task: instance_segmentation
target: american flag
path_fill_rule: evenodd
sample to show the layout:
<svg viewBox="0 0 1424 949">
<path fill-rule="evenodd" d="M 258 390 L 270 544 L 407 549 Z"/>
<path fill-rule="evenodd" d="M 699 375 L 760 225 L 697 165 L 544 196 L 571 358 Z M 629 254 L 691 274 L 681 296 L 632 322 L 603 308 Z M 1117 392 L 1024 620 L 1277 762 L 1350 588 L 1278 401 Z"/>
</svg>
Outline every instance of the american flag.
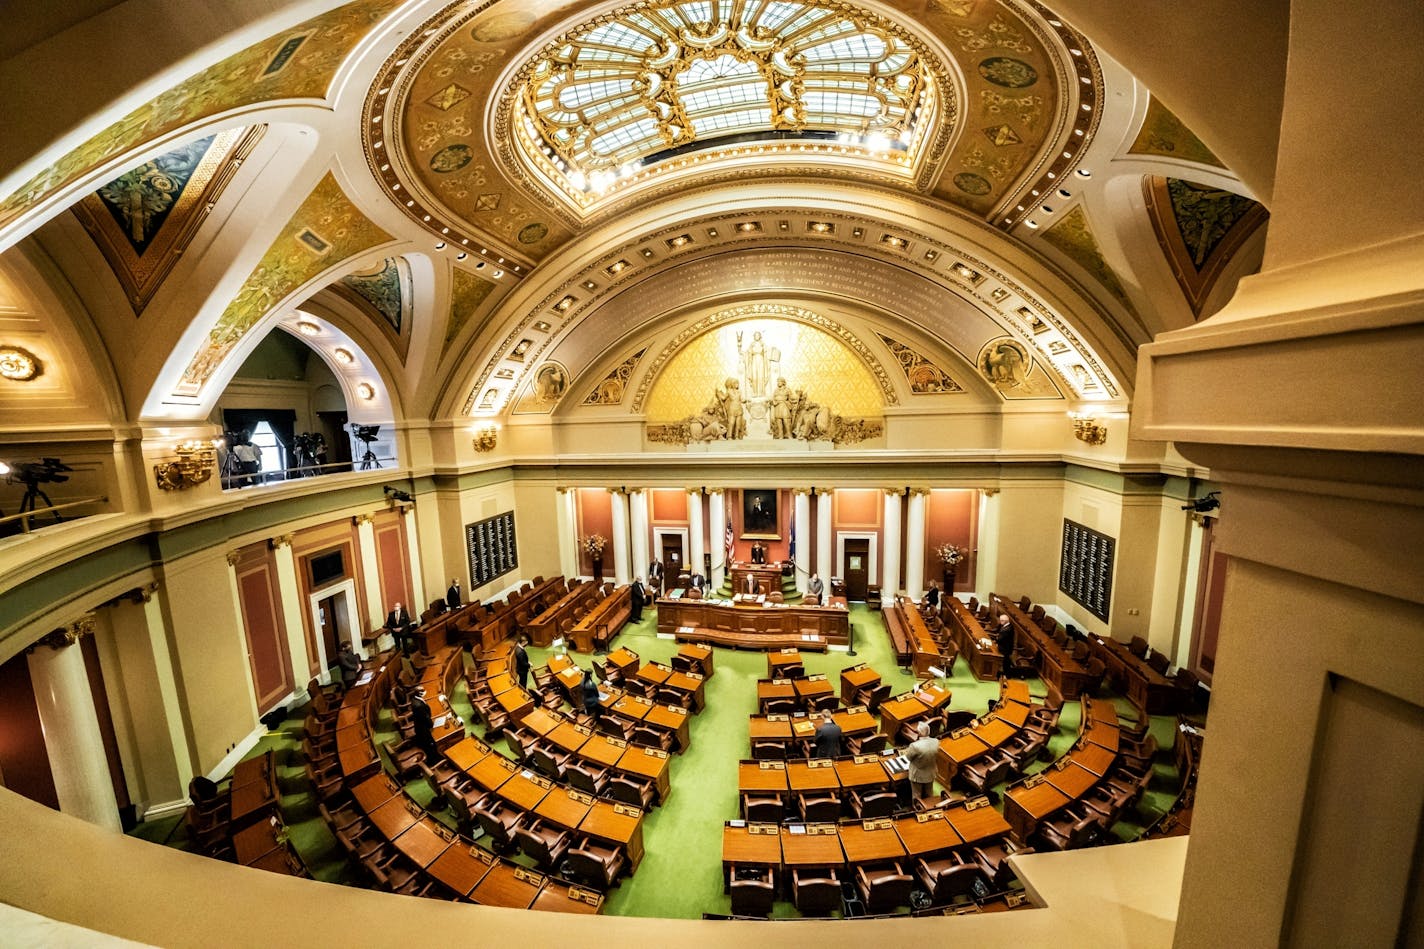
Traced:
<svg viewBox="0 0 1424 949">
<path fill-rule="evenodd" d="M 734 543 L 734 533 L 731 519 L 728 517 L 726 525 L 725 536 L 725 562 L 730 565 L 733 559 Z"/>
</svg>

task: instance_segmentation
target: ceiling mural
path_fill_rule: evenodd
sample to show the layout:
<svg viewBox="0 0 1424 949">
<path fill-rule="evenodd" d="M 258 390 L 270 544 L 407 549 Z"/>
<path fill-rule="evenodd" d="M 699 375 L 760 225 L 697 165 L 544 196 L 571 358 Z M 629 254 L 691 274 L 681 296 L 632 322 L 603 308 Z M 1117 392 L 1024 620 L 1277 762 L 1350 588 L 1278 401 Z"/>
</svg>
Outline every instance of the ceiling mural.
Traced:
<svg viewBox="0 0 1424 949">
<path fill-rule="evenodd" d="M 494 288 L 492 283 L 456 267 L 453 272 L 450 310 L 444 340 L 444 349 L 448 351 L 450 344 L 461 332 L 475 314 Z"/>
<path fill-rule="evenodd" d="M 1128 150 L 1129 154 L 1150 155 L 1175 158 L 1219 168 L 1225 167 L 1219 158 L 1173 113 L 1155 96 L 1150 98 L 1146 115 L 1137 136 Z"/>
<path fill-rule="evenodd" d="M 947 372 L 912 347 L 883 334 L 877 334 L 881 340 L 895 357 L 904 373 L 911 392 L 917 395 L 937 394 L 963 392 L 963 388 L 949 376 Z"/>
<path fill-rule="evenodd" d="M 1268 213 L 1260 203 L 1232 192 L 1179 179 L 1150 176 L 1144 180 L 1144 195 L 1151 220 L 1160 245 L 1194 314 L 1200 316 L 1207 299 L 1221 274 L 1249 237 L 1268 221 Z"/>
<path fill-rule="evenodd" d="M 241 51 L 157 95 L 79 147 L 54 162 L 0 203 L 0 227 L 4 227 L 31 205 L 144 142 L 156 139 L 191 123 L 245 105 L 286 98 L 324 98 L 337 68 L 361 39 L 402 0 L 355 0 Z"/>
<path fill-rule="evenodd" d="M 862 39 L 830 37 L 768 61 L 757 57 L 778 44 L 779 17 L 793 9 L 838 22 L 848 8 L 823 0 L 753 7 L 686 5 L 757 22 L 684 22 L 677 0 L 618 7 L 581 23 L 569 20 L 573 4 L 514 12 L 456 4 L 436 15 L 389 56 L 367 99 L 363 129 L 369 167 L 412 222 L 463 248 L 538 262 L 598 217 L 582 218 L 553 192 L 579 205 L 597 190 L 651 200 L 679 192 L 694 172 L 704 181 L 820 171 L 912 190 L 923 189 L 985 217 L 1065 162 L 1073 162 L 1096 118 L 1095 99 L 1101 83 L 1096 58 L 1069 28 L 1028 17 L 1006 3 L 894 3 L 883 6 L 885 23 L 858 10 L 847 22 L 860 25 Z M 875 170 L 876 155 L 888 156 L 890 169 L 922 141 L 935 173 L 915 177 Z M 806 82 L 817 64 L 846 71 L 835 92 Z M 579 50 L 611 58 L 606 76 L 579 73 Z M 520 140 L 543 149 L 526 161 L 514 160 Z M 905 110 L 933 86 L 920 105 L 921 128 Z M 554 36 L 539 47 L 521 47 L 519 39 Z M 865 77 L 886 73 L 883 90 Z M 594 208 L 601 216 L 614 206 L 605 201 Z M 523 119 L 513 117 L 517 104 L 528 108 Z M 717 146 L 698 151 L 702 139 Z M 1075 55 L 1056 52 L 1060 42 Z"/>
<path fill-rule="evenodd" d="M 198 139 L 130 170 L 74 206 L 73 213 L 90 234 L 120 282 L 136 316 L 142 313 L 184 251 L 240 164 L 263 133 L 263 127 L 252 129 L 239 128 Z"/>
<path fill-rule="evenodd" d="M 621 403 L 628 386 L 628 382 L 646 351 L 644 347 L 633 354 L 612 369 L 584 398 L 582 405 L 617 405 Z"/>
<path fill-rule="evenodd" d="M 370 308 L 374 309 L 396 335 L 401 335 L 410 309 L 411 297 L 409 273 L 401 259 L 387 258 L 374 266 L 342 277 L 338 283 L 340 287 L 363 300 Z"/>
<path fill-rule="evenodd" d="M 206 344 L 201 348 L 183 374 L 176 395 L 196 395 L 243 336 L 285 298 L 308 281 L 354 255 L 391 240 L 391 236 L 368 219 L 352 203 L 331 174 L 327 173 L 290 219 L 211 330 Z"/>
<path fill-rule="evenodd" d="M 1060 251 L 1085 270 L 1125 308 L 1130 312 L 1136 312 L 1116 273 L 1108 263 L 1089 224 L 1081 203 L 1077 204 L 1066 213 L 1060 221 L 1043 233 L 1043 240 Z"/>
</svg>

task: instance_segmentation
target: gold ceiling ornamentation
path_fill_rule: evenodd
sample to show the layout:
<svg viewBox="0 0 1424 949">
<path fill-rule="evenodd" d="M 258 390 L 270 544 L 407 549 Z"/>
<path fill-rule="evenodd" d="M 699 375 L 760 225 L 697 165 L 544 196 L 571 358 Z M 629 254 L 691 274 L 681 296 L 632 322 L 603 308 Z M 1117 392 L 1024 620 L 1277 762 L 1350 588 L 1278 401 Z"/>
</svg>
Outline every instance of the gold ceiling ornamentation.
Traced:
<svg viewBox="0 0 1424 949">
<path fill-rule="evenodd" d="M 44 366 L 39 357 L 25 348 L 13 345 L 0 345 L 0 378 L 18 382 L 28 382 L 43 374 Z"/>
<path fill-rule="evenodd" d="M 769 334 L 762 341 L 766 371 L 748 377 L 751 387 L 766 386 L 749 394 L 746 398 L 769 397 L 780 375 L 793 376 L 817 402 L 832 402 L 854 416 L 877 414 L 886 405 L 898 405 L 898 398 L 886 370 L 860 339 L 841 325 L 816 312 L 797 306 L 773 303 L 751 303 L 728 308 L 696 320 L 664 346 L 641 381 L 632 408 L 658 421 L 672 421 L 704 408 L 705 395 L 726 379 L 755 348 L 757 333 Z M 676 395 L 671 388 L 655 407 L 651 390 L 660 385 L 664 374 L 675 380 Z M 739 347 L 730 324 L 740 324 L 743 338 Z M 823 376 L 820 369 L 835 364 L 834 377 Z M 780 350 L 774 360 L 769 348 Z"/>
<path fill-rule="evenodd" d="M 456 267 L 453 270 L 453 280 L 449 318 L 447 324 L 443 349 L 448 350 L 450 345 L 474 315 L 493 289 L 494 284 Z"/>
<path fill-rule="evenodd" d="M 942 369 L 919 352 L 905 344 L 882 334 L 876 334 L 891 352 L 904 372 L 912 393 L 920 395 L 964 392 L 963 388 Z"/>
<path fill-rule="evenodd" d="M 676 155 L 721 144 L 835 137 L 859 158 L 911 171 L 941 108 L 951 120 L 955 110 L 950 87 L 933 80 L 924 44 L 895 24 L 875 14 L 823 0 L 709 6 L 701 0 L 657 0 L 625 8 L 557 37 L 523 64 L 506 94 L 515 145 L 533 171 L 567 203 L 581 210 L 598 202 L 614 185 Z"/>
<path fill-rule="evenodd" d="M 1132 154 L 1150 155 L 1173 158 L 1220 168 L 1226 168 L 1220 159 L 1173 113 L 1157 97 L 1151 97 L 1142 125 L 1128 152 Z"/>
<path fill-rule="evenodd" d="M 1041 365 L 1033 359 L 1024 343 L 1011 337 L 1003 336 L 989 341 L 982 347 L 976 363 L 984 376 L 1006 399 L 1059 399 L 1061 394 Z"/>
<path fill-rule="evenodd" d="M 1089 274 L 1118 302 L 1130 313 L 1136 315 L 1136 310 L 1112 267 L 1107 261 L 1091 228 L 1081 204 L 1077 204 L 1056 224 L 1043 233 L 1043 240 L 1060 251 Z"/>
<path fill-rule="evenodd" d="M 316 17 L 239 52 L 169 88 L 53 163 L 0 203 L 0 228 L 9 223 L 26 209 L 140 145 L 198 121 L 238 107 L 273 100 L 325 97 L 333 75 L 352 49 L 401 0 L 357 0 Z"/>
<path fill-rule="evenodd" d="M 1253 233 L 1267 221 L 1269 215 L 1263 206 L 1241 195 L 1179 179 L 1148 176 L 1142 182 L 1147 208 L 1160 246 L 1195 316 L 1200 317 L 1208 298 L 1224 270 Z"/>
<path fill-rule="evenodd" d="M 184 373 L 176 394 L 196 396 L 225 358 L 252 327 L 302 285 L 354 255 L 391 240 L 391 236 L 368 219 L 347 197 L 329 171 L 297 210 L 210 331 L 207 343 L 199 350 Z"/>
<path fill-rule="evenodd" d="M 583 405 L 621 405 L 631 375 L 646 352 L 645 347 L 630 356 L 612 370 L 608 374 L 583 400 Z"/>
<path fill-rule="evenodd" d="M 562 399 L 570 384 L 570 377 L 567 369 L 558 363 L 550 361 L 545 363 L 536 371 L 530 384 L 514 410 L 515 414 L 551 414 Z"/>
</svg>

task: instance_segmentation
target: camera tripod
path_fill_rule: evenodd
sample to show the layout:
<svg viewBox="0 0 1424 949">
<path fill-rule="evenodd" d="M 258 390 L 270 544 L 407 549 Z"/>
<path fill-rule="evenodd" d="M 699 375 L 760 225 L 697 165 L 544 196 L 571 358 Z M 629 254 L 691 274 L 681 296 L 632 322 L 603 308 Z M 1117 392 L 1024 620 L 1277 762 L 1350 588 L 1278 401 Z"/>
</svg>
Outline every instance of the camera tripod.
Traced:
<svg viewBox="0 0 1424 949">
<path fill-rule="evenodd" d="M 233 450 L 231 445 L 224 454 L 220 475 L 221 483 L 224 489 L 233 487 L 240 473 L 240 465 Z"/>
<path fill-rule="evenodd" d="M 359 470 L 368 470 L 382 467 L 377 457 L 371 447 L 371 441 L 364 441 L 366 448 L 360 459 Z"/>
<path fill-rule="evenodd" d="M 38 500 L 42 499 L 44 508 L 53 508 L 53 503 L 47 494 L 38 487 L 38 482 L 27 480 L 23 482 L 26 486 L 26 491 L 23 497 L 18 513 L 23 514 L 29 513 L 34 514 L 39 510 Z M 63 516 L 55 511 L 51 510 L 51 515 L 56 523 L 63 521 Z"/>
</svg>

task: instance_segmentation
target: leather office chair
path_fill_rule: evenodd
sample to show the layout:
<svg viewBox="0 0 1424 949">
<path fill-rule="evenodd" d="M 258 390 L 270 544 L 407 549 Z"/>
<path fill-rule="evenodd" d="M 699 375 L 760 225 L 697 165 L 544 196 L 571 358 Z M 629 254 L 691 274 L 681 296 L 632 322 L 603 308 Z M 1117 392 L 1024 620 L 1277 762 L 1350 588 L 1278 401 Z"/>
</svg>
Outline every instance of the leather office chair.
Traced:
<svg viewBox="0 0 1424 949">
<path fill-rule="evenodd" d="M 534 747 L 538 740 L 537 736 L 519 725 L 513 725 L 505 730 L 506 741 L 514 759 L 521 762 L 526 759 L 530 748 Z"/>
<path fill-rule="evenodd" d="M 858 737 L 851 737 L 846 739 L 847 746 L 851 754 L 857 755 L 872 754 L 877 754 L 885 750 L 887 743 L 887 738 L 883 733 L 877 732 L 869 735 Z"/>
<path fill-rule="evenodd" d="M 806 794 L 796 796 L 797 807 L 803 822 L 814 823 L 835 822 L 839 820 L 841 812 L 841 802 L 838 796 L 818 791 L 814 795 Z"/>
<path fill-rule="evenodd" d="M 567 851 L 562 869 L 576 881 L 604 892 L 612 887 L 629 863 L 623 849 L 587 836 L 581 836 Z"/>
<path fill-rule="evenodd" d="M 817 712 L 824 711 L 837 711 L 839 708 L 839 700 L 837 695 L 833 693 L 827 693 L 815 697 L 811 702 L 812 710 Z"/>
<path fill-rule="evenodd" d="M 660 687 L 655 690 L 654 699 L 657 703 L 686 709 L 690 707 L 694 700 L 692 694 L 677 689 Z"/>
<path fill-rule="evenodd" d="M 772 795 L 755 795 L 744 792 L 741 796 L 743 818 L 749 822 L 764 823 L 779 823 L 783 820 L 785 807 L 781 797 Z"/>
<path fill-rule="evenodd" d="M 442 790 L 448 813 L 455 819 L 458 832 L 467 836 L 478 836 L 473 832 L 478 822 L 471 805 L 473 801 L 478 800 L 480 796 L 478 792 L 471 794 L 459 789 L 452 785 L 448 785 Z"/>
<path fill-rule="evenodd" d="M 615 773 L 609 778 L 604 792 L 605 796 L 615 801 L 637 807 L 645 811 L 651 809 L 656 797 L 656 791 L 651 781 L 640 781 L 623 774 Z"/>
<path fill-rule="evenodd" d="M 701 673 L 701 663 L 693 658 L 679 654 L 675 654 L 670 661 L 672 668 L 676 671 L 684 673 Z"/>
<path fill-rule="evenodd" d="M 1158 745 L 1155 736 L 1148 735 L 1145 740 L 1139 741 L 1121 738 L 1116 762 L 1119 767 L 1135 773 L 1145 773 L 1150 775 L 1153 759 L 1158 749 Z"/>
<path fill-rule="evenodd" d="M 327 826 L 333 831 L 348 831 L 354 827 L 359 828 L 366 825 L 366 819 L 364 815 L 351 805 L 334 805 L 332 809 L 328 808 L 326 804 L 319 802 L 318 807 L 319 812 Z"/>
<path fill-rule="evenodd" d="M 803 596 L 803 605 L 812 606 L 816 606 L 821 604 L 821 599 L 820 595 L 812 593 L 808 593 Z"/>
<path fill-rule="evenodd" d="M 418 770 L 429 786 L 433 794 L 437 797 L 442 797 L 445 785 L 454 783 L 467 776 L 456 768 L 447 760 L 442 757 L 435 762 L 433 766 L 426 764 L 423 760 L 418 766 Z"/>
<path fill-rule="evenodd" d="M 470 805 L 470 809 L 480 827 L 488 838 L 493 849 L 499 852 L 507 851 L 515 846 L 514 832 L 519 829 L 525 816 L 524 812 L 508 805 L 501 799 L 490 793 Z"/>
<path fill-rule="evenodd" d="M 942 857 L 928 860 L 921 858 L 916 859 L 917 876 L 934 903 L 939 904 L 949 903 L 958 897 L 972 894 L 976 883 L 984 877 L 979 863 L 968 861 L 956 854 L 952 853 Z"/>
<path fill-rule="evenodd" d="M 778 675 L 782 678 L 793 679 L 804 678 L 806 675 L 803 664 L 797 663 L 780 667 Z"/>
<path fill-rule="evenodd" d="M 977 596 L 971 596 L 968 602 L 967 607 L 968 610 L 972 615 L 978 611 L 980 605 Z"/>
<path fill-rule="evenodd" d="M 425 754 L 423 750 L 409 741 L 403 739 L 398 743 L 391 740 L 383 741 L 382 746 L 399 776 L 404 779 L 408 778 L 418 770 L 418 766 L 425 761 Z"/>
<path fill-rule="evenodd" d="M 901 906 L 909 905 L 914 879 L 903 872 L 901 864 L 897 861 L 888 864 L 855 867 L 855 882 L 869 914 L 889 913 Z"/>
<path fill-rule="evenodd" d="M 1127 648 L 1131 654 L 1140 658 L 1144 658 L 1148 650 L 1149 646 L 1146 640 L 1139 636 L 1133 636 Z"/>
<path fill-rule="evenodd" d="M 1032 603 L 1029 597 L 1025 596 L 1021 596 L 1017 604 L 1021 611 L 1027 611 L 1031 609 Z"/>
<path fill-rule="evenodd" d="M 612 714 L 603 714 L 595 721 L 595 731 L 601 734 L 627 742 L 631 737 L 633 726 L 631 722 Z"/>
<path fill-rule="evenodd" d="M 854 789 L 848 792 L 852 810 L 856 817 L 865 820 L 891 816 L 898 808 L 898 797 L 893 791 L 883 790 L 875 790 L 867 792 L 863 795 Z"/>
<path fill-rule="evenodd" d="M 999 753 L 992 752 L 961 767 L 956 773 L 956 778 L 969 787 L 980 793 L 984 793 L 993 787 L 1010 779 L 1015 771 L 1013 761 Z"/>
<path fill-rule="evenodd" d="M 1034 852 L 1034 848 L 1017 846 L 1006 840 L 1002 843 L 974 848 L 974 859 L 995 892 L 1008 890 L 1016 878 L 1006 857 L 1017 854 L 1029 854 Z"/>
<path fill-rule="evenodd" d="M 225 821 L 230 807 L 230 791 L 220 788 L 218 784 L 204 776 L 198 775 L 189 780 L 188 795 L 193 809 L 198 816 L 205 818 L 219 816 Z M 309 774 L 315 769 L 309 767 Z M 313 763 L 309 759 L 308 766 Z"/>
<path fill-rule="evenodd" d="M 555 682 L 555 676 L 546 665 L 531 668 L 531 673 L 536 686 L 541 692 L 548 690 L 551 685 Z"/>
<path fill-rule="evenodd" d="M 644 725 L 635 725 L 629 739 L 630 743 L 670 752 L 674 749 L 675 740 L 671 732 Z"/>
<path fill-rule="evenodd" d="M 1166 654 L 1154 650 L 1146 659 L 1148 665 L 1157 672 L 1165 676 L 1170 668 L 1170 659 Z"/>
<path fill-rule="evenodd" d="M 1037 839 L 1046 849 L 1059 851 L 1083 847 L 1095 841 L 1105 829 L 1102 816 L 1095 813 L 1085 813 L 1084 809 L 1070 805 L 1062 810 L 1059 816 L 1042 822 L 1038 828 Z"/>
<path fill-rule="evenodd" d="M 1030 764 L 1037 760 L 1047 750 L 1047 739 L 1046 735 L 1022 732 L 1001 747 L 1002 752 L 1013 762 L 1014 771 L 1020 773 Z"/>
<path fill-rule="evenodd" d="M 346 831 L 338 830 L 333 833 L 339 844 L 355 862 L 360 863 L 380 853 L 385 844 L 384 838 L 368 825 Z"/>
<path fill-rule="evenodd" d="M 751 750 L 752 758 L 756 760 L 785 760 L 787 756 L 785 744 L 781 741 L 776 739 L 761 739 L 751 741 Z"/>
<path fill-rule="evenodd" d="M 800 710 L 796 699 L 786 697 L 777 697 L 763 701 L 763 714 L 793 714 Z"/>
<path fill-rule="evenodd" d="M 512 836 L 519 849 L 527 856 L 534 860 L 541 869 L 552 872 L 559 868 L 571 843 L 569 832 L 558 828 L 536 817 L 531 822 L 518 827 L 513 831 Z"/>
<path fill-rule="evenodd" d="M 340 797 L 345 793 L 345 784 L 339 769 L 320 772 L 316 771 L 311 762 L 307 762 L 304 768 L 307 777 L 319 800 L 325 801 Z"/>
<path fill-rule="evenodd" d="M 686 599 L 693 600 L 699 600 L 703 598 L 703 591 L 699 588 L 692 588 L 686 590 L 684 595 Z"/>
<path fill-rule="evenodd" d="M 526 763 L 537 772 L 557 781 L 563 781 L 564 770 L 569 758 L 567 754 L 553 752 L 546 747 L 539 745 L 529 749 Z"/>
<path fill-rule="evenodd" d="M 840 881 L 834 868 L 808 870 L 804 877 L 799 867 L 792 870 L 792 886 L 793 900 L 798 910 L 805 916 L 828 916 L 844 908 Z"/>
<path fill-rule="evenodd" d="M 770 915 L 776 892 L 774 870 L 770 867 L 739 867 L 734 869 L 728 887 L 731 898 L 731 913 L 735 916 L 745 916 L 766 917 Z"/>
<path fill-rule="evenodd" d="M 570 760 L 564 768 L 564 780 L 572 787 L 594 796 L 602 796 L 609 779 L 609 770 L 587 761 Z"/>
</svg>

